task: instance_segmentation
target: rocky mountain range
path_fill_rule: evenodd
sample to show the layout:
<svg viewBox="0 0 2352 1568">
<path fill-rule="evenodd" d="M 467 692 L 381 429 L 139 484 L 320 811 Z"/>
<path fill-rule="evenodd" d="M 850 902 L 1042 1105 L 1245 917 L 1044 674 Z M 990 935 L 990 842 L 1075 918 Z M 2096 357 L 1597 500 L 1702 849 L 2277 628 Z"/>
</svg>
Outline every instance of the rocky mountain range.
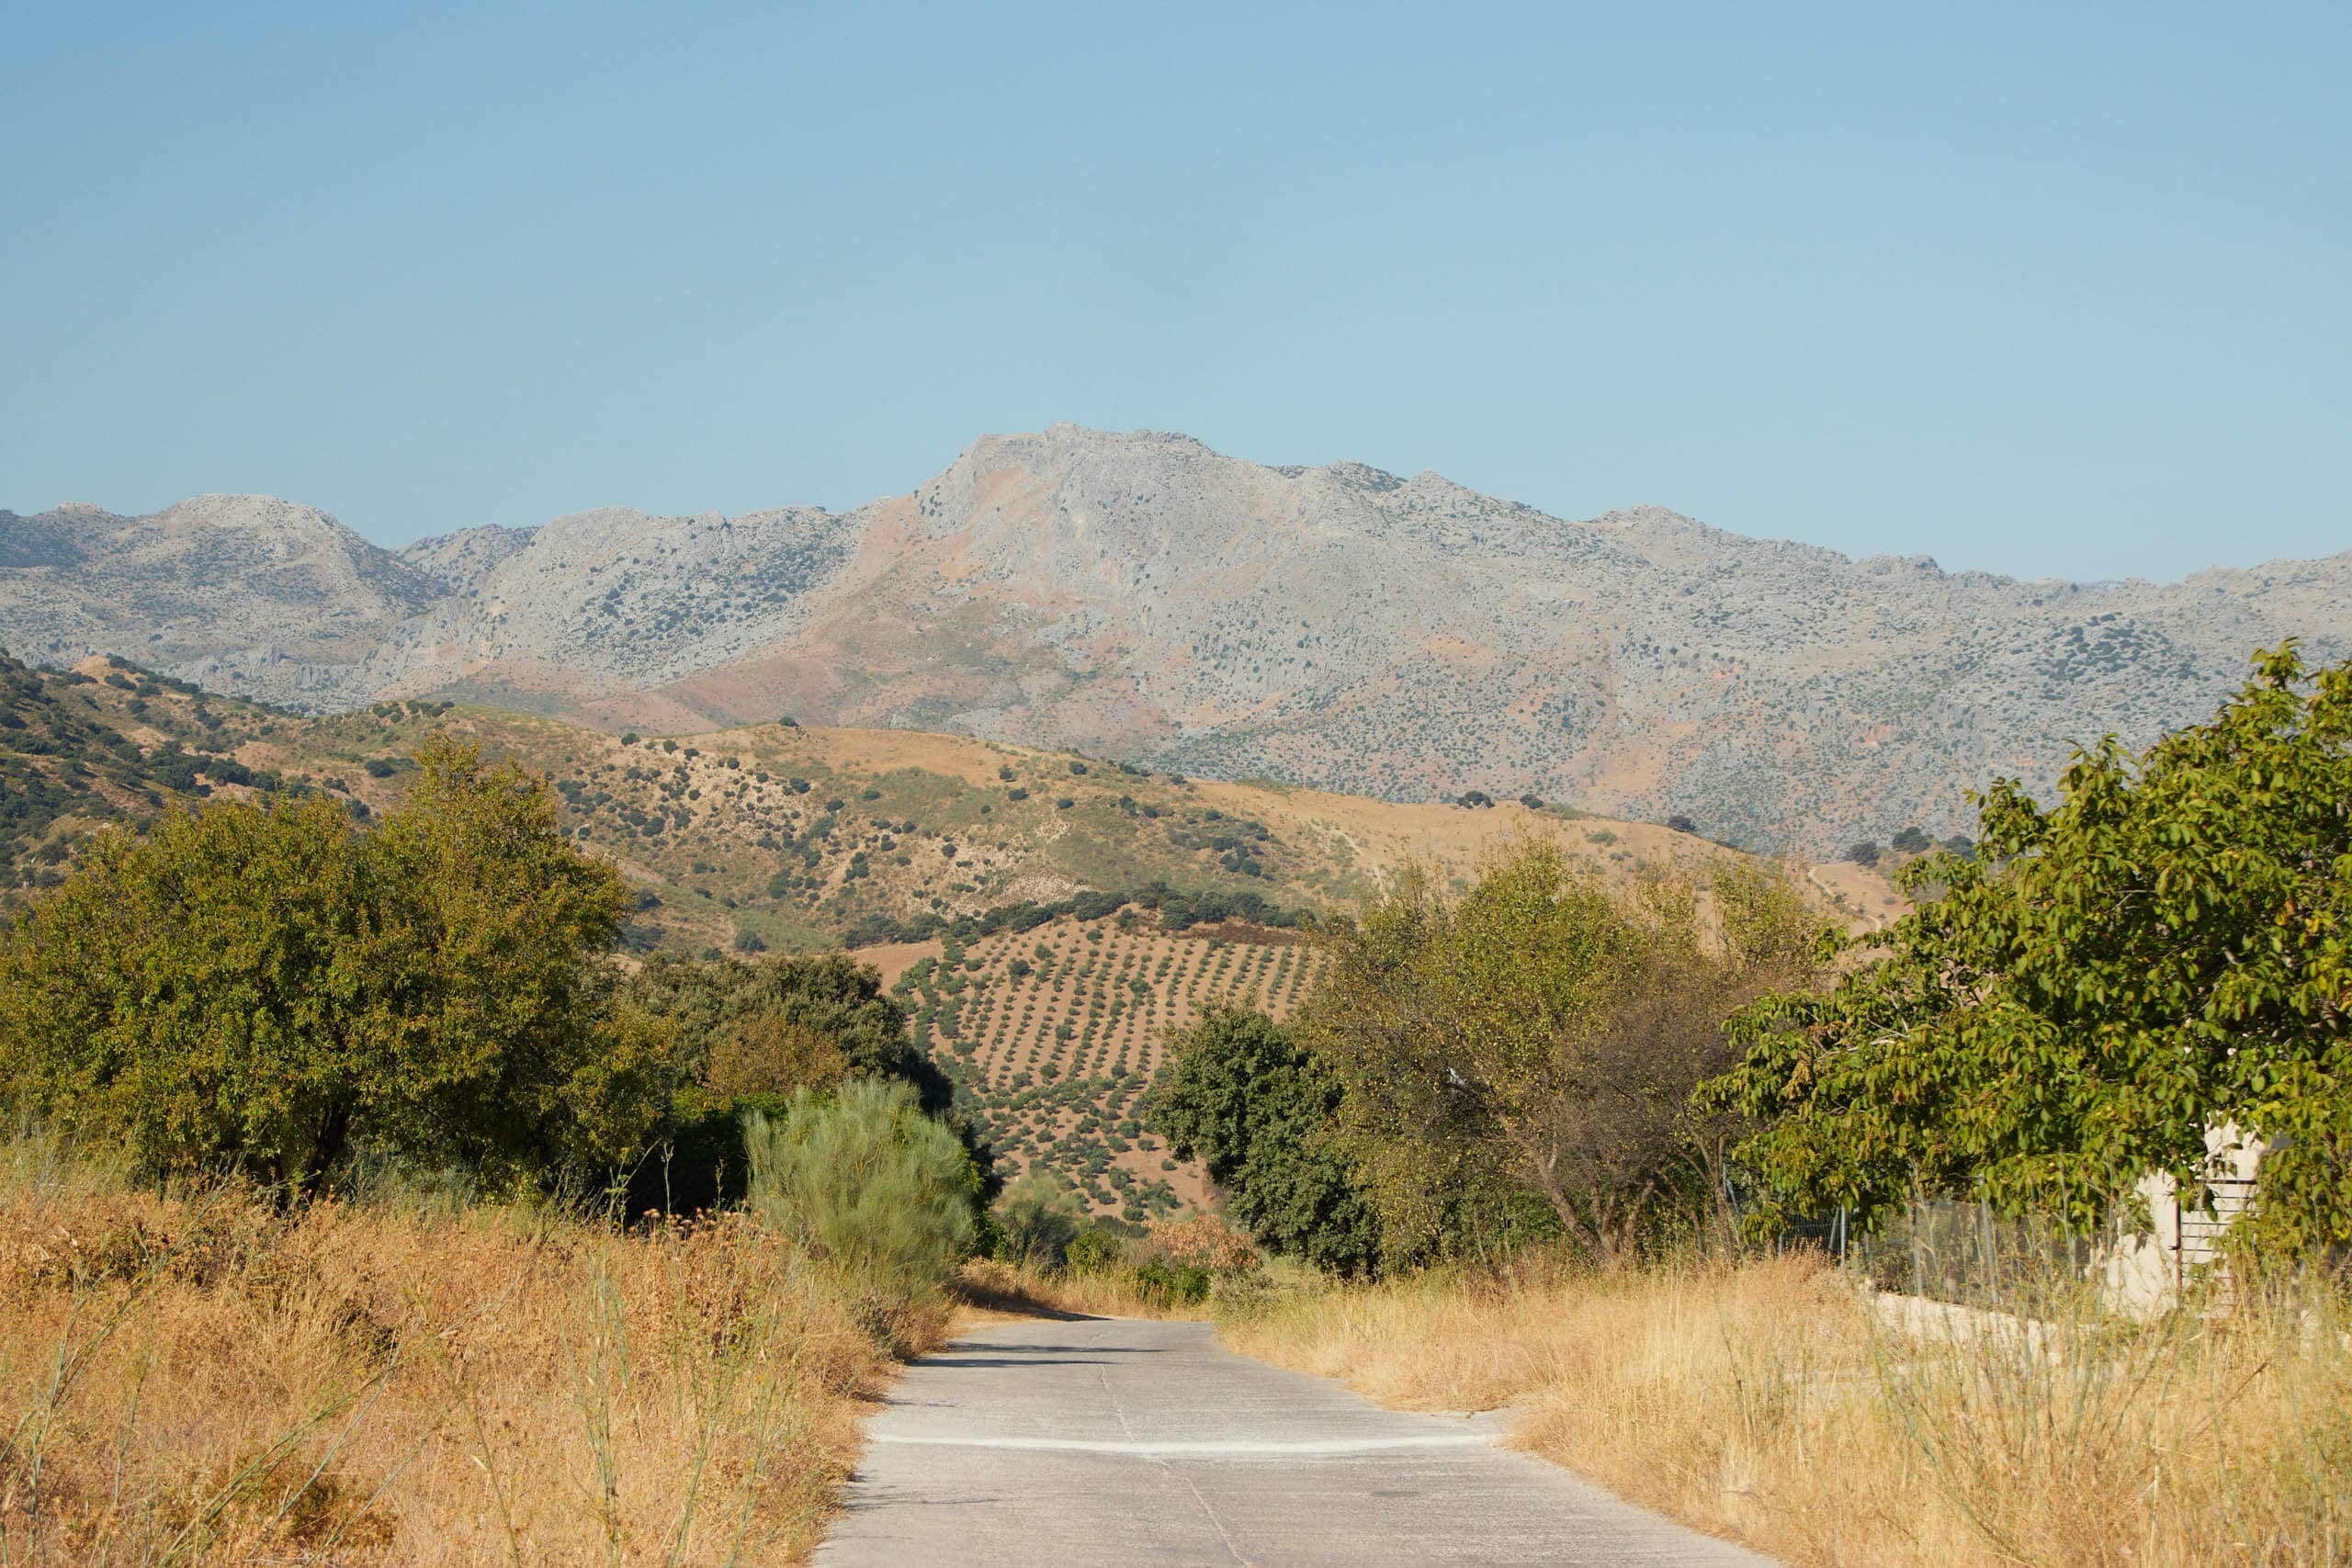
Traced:
<svg viewBox="0 0 2352 1568">
<path fill-rule="evenodd" d="M 136 518 L 71 505 L 28 517 L 0 511 L 0 647 L 45 666 L 115 653 L 210 689 L 322 713 L 397 697 L 474 700 L 616 729 L 685 732 L 788 715 L 814 723 L 931 729 L 1087 752 L 1204 776 L 1258 776 L 1396 799 L 1528 793 L 1620 817 L 1685 816 L 1725 840 L 1812 851 L 1917 823 L 1938 836 L 1969 827 L 1964 791 L 2007 773 L 2046 789 L 2073 741 L 2112 731 L 2137 744 L 2204 716 L 2245 676 L 2250 651 L 2292 635 L 2324 660 L 2352 654 L 2352 555 L 2199 573 L 2179 583 L 2035 581 L 1736 536 L 1655 507 L 1569 522 L 1423 474 L 1405 479 L 1359 464 L 1274 468 L 1221 456 L 1186 436 L 1056 426 L 1041 434 L 985 437 L 922 487 L 842 513 L 796 507 L 730 517 L 583 512 L 529 529 L 479 527 L 384 551 L 320 511 L 261 496 L 206 496 Z"/>
</svg>

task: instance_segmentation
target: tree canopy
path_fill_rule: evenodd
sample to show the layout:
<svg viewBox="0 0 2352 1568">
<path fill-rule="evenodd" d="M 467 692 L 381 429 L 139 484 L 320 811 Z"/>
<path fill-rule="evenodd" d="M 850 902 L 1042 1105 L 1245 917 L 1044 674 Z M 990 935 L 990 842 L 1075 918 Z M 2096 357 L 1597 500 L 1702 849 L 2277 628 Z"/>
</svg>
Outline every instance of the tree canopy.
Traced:
<svg viewBox="0 0 2352 1568">
<path fill-rule="evenodd" d="M 2075 756 L 2048 810 L 2005 780 L 1983 795 L 1974 858 L 1941 852 L 1905 869 L 1911 886 L 1943 890 L 1860 946 L 1865 960 L 1826 994 L 1778 993 L 1742 1011 L 1733 1027 L 1745 1058 L 1703 1098 L 1768 1122 L 1741 1149 L 1773 1195 L 1772 1216 L 1847 1205 L 1869 1218 L 1915 1189 L 1982 1197 L 2006 1209 L 2096 1224 L 2145 1172 L 2167 1172 L 2192 1194 L 2205 1177 L 2208 1129 L 2227 1123 L 2268 1141 L 2252 1236 L 2295 1252 L 2352 1243 L 2352 664 L 2309 671 L 2292 644 L 2257 656 L 2256 677 L 2208 723 L 2171 734 L 2134 760 L 2111 737 Z"/>
<path fill-rule="evenodd" d="M 827 1091 L 847 1081 L 879 1080 L 905 1085 L 921 1112 L 944 1121 L 967 1151 L 981 1206 L 999 1187 L 991 1154 L 972 1118 L 956 1109 L 955 1085 L 912 1041 L 906 1007 L 884 993 L 877 970 L 837 953 L 698 960 L 657 956 L 616 987 L 618 1010 L 657 1021 L 673 1034 L 682 1083 L 658 1132 L 656 1156 L 638 1168 L 628 1193 L 631 1211 L 694 1212 L 739 1198 L 748 1175 L 741 1150 L 741 1124 L 751 1112 L 778 1119 L 800 1090 Z"/>
<path fill-rule="evenodd" d="M 1227 1213 L 1263 1244 L 1343 1274 L 1369 1273 L 1378 1261 L 1377 1220 L 1351 1183 L 1347 1158 L 1330 1136 L 1341 1090 L 1338 1076 L 1313 1056 L 1290 1031 L 1262 1013 L 1222 1007 L 1208 1012 L 1174 1038 L 1151 1098 L 1151 1120 L 1178 1158 L 1203 1157 L 1210 1178 L 1225 1191 Z"/>
<path fill-rule="evenodd" d="M 697 960 L 657 955 L 620 986 L 620 995 L 629 1007 L 667 1021 L 677 1032 L 681 1057 L 690 1074 L 718 1093 L 782 1095 L 847 1074 L 904 1080 L 913 1088 L 925 1112 L 943 1116 L 953 1105 L 953 1084 L 911 1042 L 905 1006 L 884 993 L 878 971 L 840 954 Z"/>
<path fill-rule="evenodd" d="M 626 902 L 618 875 L 562 839 L 543 782 L 512 767 L 484 768 L 475 750 L 435 739 L 419 756 L 420 774 L 405 803 L 368 833 L 325 799 L 222 802 L 164 816 L 146 839 L 110 829 L 92 840 L 79 871 L 34 904 L 0 956 L 0 1069 L 21 1111 L 67 1129 L 120 1140 L 151 1169 L 237 1161 L 267 1179 L 314 1184 L 346 1150 L 367 1143 L 425 1162 L 464 1162 L 495 1181 L 531 1180 L 569 1163 L 607 1167 L 628 1159 L 659 1119 L 676 1074 L 664 1032 L 603 1004 L 594 964 L 613 946 Z"/>
<path fill-rule="evenodd" d="M 1528 1232 L 1532 1199 L 1562 1234 L 1596 1258 L 1619 1259 L 1639 1244 L 1660 1199 L 1705 1187 L 1720 1138 L 1689 1104 L 1693 1086 L 1731 1063 L 1721 1020 L 1733 1003 L 1809 975 L 1815 921 L 1779 868 L 1749 863 L 1714 862 L 1704 893 L 1687 876 L 1656 873 L 1617 895 L 1544 840 L 1512 846 L 1488 861 L 1476 883 L 1456 896 L 1428 874 L 1409 875 L 1335 937 L 1333 956 L 1299 1028 L 1341 1085 L 1340 1113 L 1352 1167 L 1383 1221 L 1384 1250 L 1395 1259 L 1510 1242 Z"/>
</svg>

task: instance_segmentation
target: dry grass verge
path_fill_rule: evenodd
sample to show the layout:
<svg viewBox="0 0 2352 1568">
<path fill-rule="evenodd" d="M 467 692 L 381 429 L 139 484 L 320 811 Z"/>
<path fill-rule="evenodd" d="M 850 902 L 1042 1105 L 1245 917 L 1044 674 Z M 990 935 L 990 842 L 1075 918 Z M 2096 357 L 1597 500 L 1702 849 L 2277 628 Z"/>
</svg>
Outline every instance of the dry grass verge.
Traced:
<svg viewBox="0 0 2352 1568">
<path fill-rule="evenodd" d="M 748 1220 L 732 1218 L 628 1235 L 538 1209 L 322 1201 L 286 1212 L 237 1187 L 159 1198 L 26 1143 L 0 1154 L 0 1560 L 92 1562 L 717 1562 L 794 1561 L 812 1547 L 856 1450 L 856 1404 L 887 1377 L 891 1351 L 926 1348 L 944 1329 L 946 1307 L 899 1308 L 862 1293 Z"/>
<path fill-rule="evenodd" d="M 978 1259 L 964 1265 L 954 1291 L 968 1308 L 1003 1317 L 1099 1316 L 1162 1319 L 1200 1319 L 1210 1315 L 1207 1304 L 1172 1304 L 1136 1289 L 1126 1270 L 1042 1273 L 994 1259 Z"/>
<path fill-rule="evenodd" d="M 2131 1325 L 2061 1310 L 2049 1338 L 1922 1342 L 1883 1328 L 1845 1279 L 1814 1258 L 1792 1258 L 1732 1266 L 1691 1265 L 1598 1276 L 1536 1268 L 1503 1277 L 1430 1277 L 1366 1288 L 1298 1287 L 1228 1304 L 1220 1327 L 1230 1347 L 1280 1364 L 1340 1378 L 1383 1404 L 1424 1408 L 1519 1407 L 1518 1441 L 1641 1504 L 1795 1563 L 2173 1563 L 2339 1562 L 2352 1556 L 2352 1361 L 2340 1300 L 2300 1286 L 2246 1292 L 2230 1315 Z"/>
</svg>

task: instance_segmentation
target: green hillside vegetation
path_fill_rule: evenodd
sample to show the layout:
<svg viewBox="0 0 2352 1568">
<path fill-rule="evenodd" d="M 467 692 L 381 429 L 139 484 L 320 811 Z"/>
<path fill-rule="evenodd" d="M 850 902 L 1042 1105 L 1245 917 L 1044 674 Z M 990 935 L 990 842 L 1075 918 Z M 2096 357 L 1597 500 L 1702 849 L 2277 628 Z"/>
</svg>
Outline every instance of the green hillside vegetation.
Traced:
<svg viewBox="0 0 2352 1568">
<path fill-rule="evenodd" d="M 476 746 L 487 762 L 514 761 L 549 779 L 565 836 L 612 859 L 634 894 L 621 940 L 635 953 L 808 952 L 953 934 L 965 940 L 1066 914 L 1091 919 L 1133 904 L 1173 931 L 1237 918 L 1257 926 L 1292 926 L 1311 911 L 1351 907 L 1380 888 L 1400 853 L 1421 853 L 1433 828 L 1411 807 L 1328 795 L 1301 807 L 1297 790 L 1200 784 L 1129 764 L 918 732 L 811 729 L 786 721 L 695 737 L 611 736 L 531 716 L 442 701 L 386 701 L 349 714 L 309 717 L 205 693 L 116 660 L 58 672 L 0 662 L 0 918 L 62 875 L 77 840 L 100 821 L 145 824 L 175 802 L 269 792 L 323 794 L 360 819 L 395 808 L 416 775 L 415 754 L 436 735 Z M 1498 810 L 1452 811 L 1450 865 L 1464 869 Z M 1587 828 L 1593 855 L 1631 872 L 1644 855 L 1608 829 Z M 1525 824 L 1584 821 L 1587 813 L 1542 802 L 1511 806 Z M 1702 839 L 1661 834 L 1651 852 L 1707 852 Z M 1367 835 L 1399 847 L 1367 852 Z"/>
<path fill-rule="evenodd" d="M 277 789 L 287 783 L 272 770 L 249 768 L 233 756 L 239 745 L 295 720 L 232 700 L 205 696 L 191 686 L 117 662 L 103 676 L 35 670 L 0 653 L 0 917 L 21 906 L 29 891 L 59 885 L 82 837 L 99 825 L 150 822 L 169 805 L 201 798 L 219 789 Z"/>
<path fill-rule="evenodd" d="M 311 718 L 207 694 L 114 660 L 104 675 L 39 671 L 8 660 L 0 678 L 0 914 L 61 876 L 78 839 L 100 822 L 148 823 L 168 806 L 220 793 L 319 792 L 362 818 L 394 807 L 416 773 L 414 754 L 435 735 L 473 743 L 491 762 L 513 761 L 550 779 L 565 835 L 610 856 L 637 890 L 624 941 L 635 952 L 801 951 L 922 937 L 1035 905 L 1067 914 L 1089 893 L 1146 902 L 1176 928 L 1237 914 L 1265 923 L 1295 922 L 1303 908 L 1351 886 L 1348 871 L 1319 852 L 1283 843 L 1267 826 L 1204 806 L 1188 782 L 1122 766 L 937 738 L 908 737 L 904 751 L 939 753 L 942 767 L 848 758 L 839 735 L 778 723 L 691 740 L 615 738 L 523 715 L 436 702 L 386 702 L 355 714 Z M 981 754 L 991 766 L 983 779 L 967 776 Z"/>
<path fill-rule="evenodd" d="M 60 673 L 7 665 L 0 767 L 9 769 L 0 919 L 64 875 L 100 823 L 141 829 L 184 805 L 271 798 L 310 802 L 360 827 L 398 818 L 422 775 L 418 757 L 452 741 L 548 780 L 549 831 L 614 874 L 621 951 L 650 966 L 613 1004 L 677 1023 L 687 1044 L 650 1143 L 672 1150 L 630 1178 L 632 1206 L 693 1209 L 739 1193 L 742 1163 L 725 1157 L 745 1110 L 781 1115 L 780 1096 L 832 1070 L 797 1033 L 754 1043 L 740 1036 L 729 997 L 797 987 L 842 999 L 843 977 L 773 959 L 882 943 L 938 944 L 888 999 L 913 1032 L 932 1112 L 957 1115 L 984 1179 L 992 1145 L 1011 1174 L 1042 1170 L 1099 1214 L 1136 1222 L 1209 1200 L 1198 1168 L 1141 1130 L 1142 1100 L 1166 1037 L 1213 1004 L 1262 1005 L 1280 1017 L 1306 993 L 1314 953 L 1291 935 L 1314 911 L 1349 908 L 1379 888 L 1402 848 L 1434 843 L 1459 866 L 1484 834 L 1580 819 L 1573 845 L 1610 877 L 1639 874 L 1649 853 L 1721 852 L 1693 838 L 1640 825 L 1597 826 L 1571 808 L 1535 802 L 1406 808 L 1263 785 L 1209 785 L 1120 763 L 911 732 L 809 729 L 786 720 L 699 737 L 609 736 L 535 716 L 442 702 L 389 701 L 344 716 L 303 716 L 203 693 L 114 660 Z M 755 1085 L 720 1062 L 730 1055 L 769 1076 Z M 778 993 L 755 997 L 777 1017 Z"/>
</svg>

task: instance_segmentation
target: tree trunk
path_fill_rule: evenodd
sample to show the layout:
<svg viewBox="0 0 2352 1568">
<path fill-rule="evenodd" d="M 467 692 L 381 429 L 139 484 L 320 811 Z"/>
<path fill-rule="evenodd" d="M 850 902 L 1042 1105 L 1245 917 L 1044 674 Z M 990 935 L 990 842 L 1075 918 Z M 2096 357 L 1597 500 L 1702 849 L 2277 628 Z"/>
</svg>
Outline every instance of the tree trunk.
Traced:
<svg viewBox="0 0 2352 1568">
<path fill-rule="evenodd" d="M 1600 1261 L 1610 1262 L 1610 1252 L 1603 1234 L 1587 1222 L 1570 1200 L 1558 1176 L 1558 1156 L 1556 1152 L 1537 1149 L 1532 1141 L 1506 1127 L 1506 1132 L 1529 1166 L 1539 1188 L 1571 1237 Z"/>
<path fill-rule="evenodd" d="M 350 1116 L 348 1105 L 339 1101 L 330 1105 L 322 1116 L 307 1169 L 297 1176 L 304 1196 L 313 1195 L 320 1190 L 332 1168 L 346 1151 L 349 1140 Z"/>
</svg>

